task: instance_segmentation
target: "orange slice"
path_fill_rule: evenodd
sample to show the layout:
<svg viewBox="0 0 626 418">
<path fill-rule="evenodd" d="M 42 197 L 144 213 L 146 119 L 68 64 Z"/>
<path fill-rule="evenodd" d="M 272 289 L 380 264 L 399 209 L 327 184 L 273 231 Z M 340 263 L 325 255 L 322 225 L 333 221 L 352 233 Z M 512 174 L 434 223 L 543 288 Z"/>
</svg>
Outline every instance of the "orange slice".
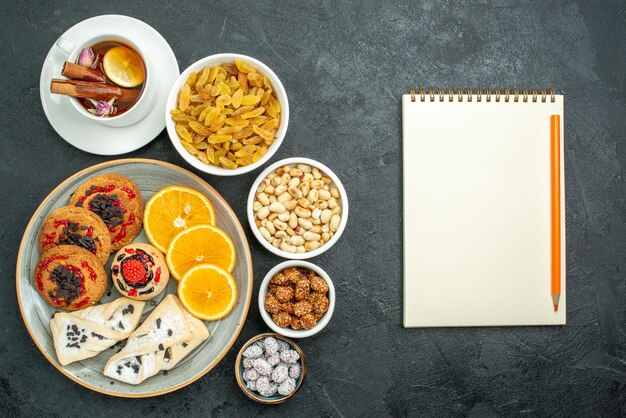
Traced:
<svg viewBox="0 0 626 418">
<path fill-rule="evenodd" d="M 182 231 L 174 237 L 167 251 L 166 261 L 171 274 L 178 280 L 179 280 L 190 270 L 197 265 L 206 264 L 212 264 L 229 272 L 233 271 L 236 261 L 236 251 L 233 243 L 229 236 L 223 231 L 215 226 L 207 225 L 198 225 Z"/>
<path fill-rule="evenodd" d="M 122 87 L 128 88 L 132 88 L 140 85 L 144 82 L 145 74 L 144 66 L 141 57 L 134 51 L 129 48 L 122 46 L 116 46 L 111 48 L 104 54 L 103 61 L 103 68 L 106 75 L 112 82 Z"/>
<path fill-rule="evenodd" d="M 215 225 L 216 218 L 214 209 L 208 198 L 201 193 L 193 189 L 180 186 L 169 186 L 156 193 L 147 203 L 145 207 L 143 224 L 148 239 L 156 248 L 165 253 L 173 239 L 179 232 L 193 226 L 203 224 Z"/>
<path fill-rule="evenodd" d="M 181 302 L 186 309 L 194 316 L 200 319 L 212 321 L 223 318 L 229 314 L 237 303 L 237 288 L 235 280 L 231 274 L 218 266 L 210 264 L 198 265 L 186 272 L 179 284 L 178 289 L 178 295 Z"/>
</svg>

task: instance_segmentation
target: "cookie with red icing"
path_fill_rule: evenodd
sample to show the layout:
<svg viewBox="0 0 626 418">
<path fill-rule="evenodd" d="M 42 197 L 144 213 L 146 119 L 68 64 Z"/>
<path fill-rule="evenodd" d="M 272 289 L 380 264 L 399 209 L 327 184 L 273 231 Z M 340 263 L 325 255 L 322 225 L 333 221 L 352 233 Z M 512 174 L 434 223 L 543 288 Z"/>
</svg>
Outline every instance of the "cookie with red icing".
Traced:
<svg viewBox="0 0 626 418">
<path fill-rule="evenodd" d="M 107 228 L 104 222 L 95 214 L 83 208 L 70 206 L 64 206 L 53 211 L 44 222 L 40 232 L 39 247 L 42 252 L 59 245 L 76 245 L 86 249 L 98 257 L 101 264 L 105 264 L 108 260 L 111 250 L 111 239 Z"/>
<path fill-rule="evenodd" d="M 89 251 L 76 245 L 57 245 L 43 252 L 34 272 L 35 287 L 44 299 L 52 306 L 56 308 L 71 311 L 81 309 L 100 301 L 107 287 L 107 275 L 102 265 L 97 257 Z"/>
<path fill-rule="evenodd" d="M 70 206 L 82 207 L 98 215 L 104 222 L 110 234 L 113 252 L 130 243 L 140 233 L 142 228 L 144 205 L 141 194 L 137 186 L 130 179 L 118 174 L 104 174 L 92 178 L 77 189 L 70 199 Z"/>
<path fill-rule="evenodd" d="M 170 274 L 166 264 L 164 255 L 154 247 L 148 244 L 137 243 L 128 245 L 120 249 L 115 255 L 111 267 L 111 273 L 112 279 L 117 289 L 122 295 L 135 300 L 146 300 L 154 298 L 162 292 L 167 286 L 169 280 Z"/>
</svg>

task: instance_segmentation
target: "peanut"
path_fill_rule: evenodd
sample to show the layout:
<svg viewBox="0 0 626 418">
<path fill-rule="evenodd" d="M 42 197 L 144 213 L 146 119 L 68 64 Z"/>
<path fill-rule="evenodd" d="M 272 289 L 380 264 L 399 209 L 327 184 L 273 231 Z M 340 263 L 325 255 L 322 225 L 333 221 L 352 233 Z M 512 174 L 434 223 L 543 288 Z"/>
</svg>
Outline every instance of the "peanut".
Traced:
<svg viewBox="0 0 626 418">
<path fill-rule="evenodd" d="M 269 183 L 269 180 L 265 179 L 259 185 L 257 189 L 257 194 L 261 192 L 266 188 Z"/>
<path fill-rule="evenodd" d="M 268 206 L 263 206 L 257 213 L 257 217 L 262 220 L 268 217 L 270 211 Z"/>
<path fill-rule="evenodd" d="M 288 186 L 284 184 L 282 184 L 275 188 L 274 193 L 276 196 L 283 194 L 288 188 Z"/>
<path fill-rule="evenodd" d="M 307 201 L 308 199 L 310 203 L 313 204 L 318 200 L 318 190 L 314 189 L 311 189 L 307 196 Z"/>
<path fill-rule="evenodd" d="M 286 209 L 290 211 L 292 211 L 297 205 L 297 200 L 293 199 L 289 201 L 283 203 Z"/>
<path fill-rule="evenodd" d="M 301 197 L 303 198 L 298 198 L 297 201 L 298 205 L 305 209 L 306 209 L 309 207 L 310 203 L 307 198 Z"/>
<path fill-rule="evenodd" d="M 300 188 L 302 192 L 303 195 L 307 195 L 309 193 L 310 189 L 310 182 L 303 182 L 300 186 Z"/>
<path fill-rule="evenodd" d="M 296 228 L 298 225 L 298 219 L 295 213 L 291 212 L 289 216 L 289 219 L 288 224 L 290 228 Z"/>
<path fill-rule="evenodd" d="M 264 227 L 269 231 L 271 235 L 273 235 L 277 232 L 276 231 L 274 224 L 270 221 L 264 220 Z"/>
<path fill-rule="evenodd" d="M 268 195 L 265 193 L 259 193 L 257 196 L 258 201 L 264 206 L 268 206 L 270 203 L 270 201 Z"/>
<path fill-rule="evenodd" d="M 324 185 L 324 182 L 321 180 L 315 180 L 311 183 L 311 187 L 314 189 L 322 189 Z"/>
<path fill-rule="evenodd" d="M 288 189 L 288 193 L 294 198 L 297 199 L 302 198 L 302 191 L 299 189 L 295 187 L 291 187 Z"/>
<path fill-rule="evenodd" d="M 284 251 L 292 253 L 296 253 L 296 247 L 289 244 L 285 241 L 281 242 L 281 243 L 279 248 Z"/>
<path fill-rule="evenodd" d="M 297 168 L 299 169 L 304 173 L 310 173 L 312 170 L 311 166 L 304 164 L 297 164 Z"/>
<path fill-rule="evenodd" d="M 305 239 L 301 236 L 295 235 L 290 237 L 290 243 L 293 245 L 298 246 L 306 244 L 305 243 Z"/>
<path fill-rule="evenodd" d="M 300 184 L 300 180 L 299 175 L 298 177 L 294 177 L 289 181 L 288 186 L 290 188 L 297 188 Z"/>
<path fill-rule="evenodd" d="M 309 241 L 311 242 L 306 242 L 304 246 L 307 252 L 308 251 L 312 251 L 317 249 L 321 246 L 320 245 L 318 241 Z"/>
<path fill-rule="evenodd" d="M 276 213 L 281 214 L 285 212 L 286 212 L 286 210 L 285 206 L 281 203 L 277 201 L 278 202 L 271 203 L 269 207 L 269 210 Z"/>
<path fill-rule="evenodd" d="M 302 207 L 298 206 L 294 209 L 294 211 L 298 217 L 303 218 L 310 218 L 312 214 L 308 209 L 303 209 Z"/>
<path fill-rule="evenodd" d="M 297 222 L 303 228 L 307 230 L 311 229 L 313 225 L 312 224 L 309 220 L 304 218 L 300 217 Z"/>
<path fill-rule="evenodd" d="M 305 232 L 303 236 L 304 240 L 309 241 L 318 241 L 321 239 L 321 235 L 320 234 L 308 231 L 306 232 Z"/>
<path fill-rule="evenodd" d="M 327 201 L 328 200 L 331 198 L 331 195 L 329 191 L 323 189 L 319 189 L 321 190 L 318 190 L 318 198 L 321 200 Z"/>
<path fill-rule="evenodd" d="M 324 224 L 328 223 L 332 217 L 333 216 L 333 212 L 332 211 L 328 209 L 324 209 L 321 213 L 320 217 L 320 221 Z"/>
<path fill-rule="evenodd" d="M 270 233 L 265 227 L 261 226 L 259 229 L 259 231 L 264 238 L 269 242 L 271 243 L 272 239 L 272 237 Z"/>
<path fill-rule="evenodd" d="M 287 229 L 288 225 L 284 222 L 279 220 L 280 219 L 275 219 L 273 222 L 274 225 L 277 229 L 281 231 L 285 231 Z"/>
<path fill-rule="evenodd" d="M 298 177 L 302 176 L 303 173 L 301 169 L 297 168 L 291 168 L 289 172 L 290 176 L 293 177 Z"/>
</svg>

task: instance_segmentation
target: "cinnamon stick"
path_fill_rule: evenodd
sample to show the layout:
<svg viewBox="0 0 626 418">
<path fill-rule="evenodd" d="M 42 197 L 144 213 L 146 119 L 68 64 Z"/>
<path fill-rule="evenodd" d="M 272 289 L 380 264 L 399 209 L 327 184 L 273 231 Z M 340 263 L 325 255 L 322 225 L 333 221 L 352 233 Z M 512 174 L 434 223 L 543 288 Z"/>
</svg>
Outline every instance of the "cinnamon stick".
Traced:
<svg viewBox="0 0 626 418">
<path fill-rule="evenodd" d="M 119 103 L 129 103 L 135 101 L 139 93 L 139 89 L 127 89 L 107 84 L 76 80 L 52 79 L 50 87 L 51 94 L 60 94 L 80 98 L 87 98 L 95 100 L 109 100 L 115 97 Z"/>
<path fill-rule="evenodd" d="M 86 81 L 93 82 L 105 82 L 105 78 L 99 71 L 81 66 L 72 62 L 66 61 L 64 64 L 62 71 L 62 75 L 70 79 Z"/>
</svg>

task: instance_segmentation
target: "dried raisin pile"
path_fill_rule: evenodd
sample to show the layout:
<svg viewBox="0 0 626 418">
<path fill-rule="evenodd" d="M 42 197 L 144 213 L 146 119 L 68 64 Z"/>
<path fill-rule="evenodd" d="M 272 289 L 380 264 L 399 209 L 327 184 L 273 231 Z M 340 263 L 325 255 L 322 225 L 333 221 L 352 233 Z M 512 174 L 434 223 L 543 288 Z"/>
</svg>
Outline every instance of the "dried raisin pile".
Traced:
<svg viewBox="0 0 626 418">
<path fill-rule="evenodd" d="M 207 66 L 199 72 L 192 72 L 179 93 L 177 108 L 170 112 L 183 147 L 203 163 L 231 169 L 252 164 L 261 158 L 276 138 L 280 123 L 281 107 L 270 81 L 245 61 L 237 60 L 233 63 L 225 63 L 215 67 Z"/>
</svg>

